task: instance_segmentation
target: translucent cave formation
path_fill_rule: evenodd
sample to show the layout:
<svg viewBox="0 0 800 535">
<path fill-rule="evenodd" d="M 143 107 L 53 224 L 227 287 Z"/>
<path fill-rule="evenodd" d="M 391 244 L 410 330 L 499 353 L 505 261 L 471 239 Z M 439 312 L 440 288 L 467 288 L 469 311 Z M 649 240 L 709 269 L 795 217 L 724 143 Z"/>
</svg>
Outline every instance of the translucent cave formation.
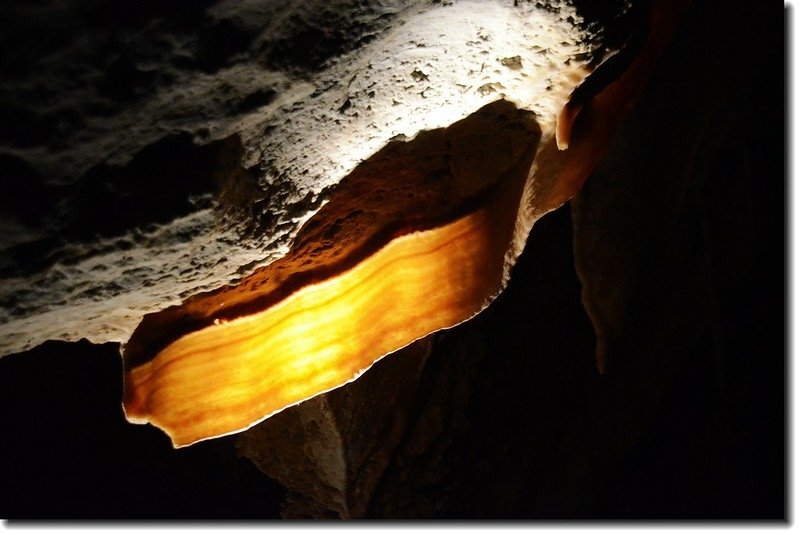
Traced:
<svg viewBox="0 0 800 535">
<path fill-rule="evenodd" d="M 463 322 L 482 310 L 501 289 L 518 252 L 513 244 L 529 211 L 519 205 L 541 134 L 531 112 L 522 112 L 506 101 L 498 101 L 446 129 L 425 132 L 409 142 L 394 142 L 358 167 L 339 186 L 327 204 L 302 227 L 289 254 L 233 287 L 194 298 L 182 306 L 148 318 L 126 346 L 126 413 L 132 421 L 150 421 L 166 430 L 178 446 L 247 428 L 278 411 L 353 380 L 383 356 L 433 332 Z M 185 335 L 186 325 L 203 327 Z"/>
<path fill-rule="evenodd" d="M 547 3 L 470 0 L 438 3 L 427 0 L 355 3 L 348 0 L 298 2 L 209 2 L 151 9 L 152 24 L 138 28 L 137 7 L 120 11 L 113 26 L 94 28 L 93 39 L 77 42 L 70 51 L 55 50 L 36 72 L 18 69 L 4 81 L 3 99 L 12 104 L 3 121 L 3 137 L 12 144 L 2 155 L 12 182 L 26 184 L 24 193 L 36 206 L 11 205 L 0 262 L 0 273 L 6 282 L 0 289 L 0 354 L 24 351 L 50 339 L 127 342 L 144 316 L 181 303 L 193 295 L 234 284 L 286 254 L 302 224 L 319 210 L 342 180 L 391 141 L 448 126 L 496 100 L 505 99 L 534 114 L 546 133 L 571 92 L 604 53 L 600 29 L 583 22 L 573 5 L 561 0 Z M 4 7 L 10 33 L 32 21 L 43 34 L 85 24 L 86 11 L 79 5 L 54 6 L 55 15 L 21 2 Z M 49 45 L 14 32 L 19 51 L 9 62 L 38 64 L 37 51 Z M 43 93 L 38 99 L 29 99 L 32 78 Z M 74 69 L 81 69 L 82 83 L 74 84 Z M 41 125 L 42 135 L 26 134 Z M 54 138 L 51 123 L 63 133 Z"/>
<path fill-rule="evenodd" d="M 558 117 L 541 125 L 533 112 L 523 111 L 504 99 L 488 105 L 448 128 L 423 132 L 410 141 L 395 141 L 355 168 L 334 190 L 328 203 L 302 226 L 286 255 L 234 285 L 188 299 L 186 303 L 146 317 L 125 347 L 125 411 L 131 422 L 150 422 L 167 431 L 177 447 L 247 429 L 279 411 L 354 380 L 379 359 L 431 333 L 456 325 L 478 314 L 501 291 L 536 219 L 572 198 L 601 157 L 623 113 L 642 86 L 675 25 L 682 6 L 674 3 L 665 13 L 655 10 L 652 26 L 622 65 L 610 61 L 585 81 L 577 76 Z M 605 355 L 598 353 L 601 368 Z"/>
<path fill-rule="evenodd" d="M 780 21 L 768 8 L 723 0 L 253 0 L 8 2 L 0 9 L 0 211 L 0 472 L 4 477 L 0 518 L 493 518 L 558 519 L 657 518 L 781 518 L 784 514 L 784 363 L 774 341 L 784 340 L 783 160 L 779 159 L 784 118 Z"/>
</svg>

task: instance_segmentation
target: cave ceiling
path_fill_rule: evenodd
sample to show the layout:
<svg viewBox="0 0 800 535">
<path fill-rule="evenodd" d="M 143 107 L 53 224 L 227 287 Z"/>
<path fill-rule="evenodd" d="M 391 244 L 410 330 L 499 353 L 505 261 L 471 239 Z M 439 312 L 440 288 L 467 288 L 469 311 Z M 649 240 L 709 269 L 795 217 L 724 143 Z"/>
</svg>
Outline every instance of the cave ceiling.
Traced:
<svg viewBox="0 0 800 535">
<path fill-rule="evenodd" d="M 329 199 L 331 191 L 352 169 L 393 140 L 412 139 L 423 131 L 447 126 L 500 98 L 533 113 L 547 137 L 552 134 L 556 115 L 571 91 L 607 51 L 602 40 L 613 41 L 612 28 L 582 17 L 570 2 L 457 1 L 297 2 L 269 1 L 146 3 L 137 6 L 104 1 L 3 3 L 3 81 L 0 87 L 0 162 L 3 171 L 0 255 L 0 354 L 24 351 L 46 340 L 126 341 L 144 315 L 175 305 L 197 293 L 235 283 L 285 254 L 298 230 Z M 615 21 L 625 13 L 624 3 L 610 2 L 603 17 Z"/>
</svg>

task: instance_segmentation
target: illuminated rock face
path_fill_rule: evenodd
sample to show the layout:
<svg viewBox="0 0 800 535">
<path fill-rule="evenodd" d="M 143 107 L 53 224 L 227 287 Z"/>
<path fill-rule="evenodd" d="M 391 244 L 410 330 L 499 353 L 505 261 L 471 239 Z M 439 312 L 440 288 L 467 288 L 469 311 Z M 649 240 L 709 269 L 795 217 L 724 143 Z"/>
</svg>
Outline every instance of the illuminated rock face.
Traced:
<svg viewBox="0 0 800 535">
<path fill-rule="evenodd" d="M 504 100 L 488 106 L 443 131 L 428 131 L 407 143 L 393 143 L 358 167 L 341 182 L 328 203 L 300 229 L 288 254 L 237 285 L 193 298 L 183 305 L 148 317 L 133 335 L 124 352 L 126 367 L 125 411 L 132 422 L 151 422 L 169 432 L 176 446 L 241 431 L 286 408 L 351 381 L 384 356 L 435 331 L 457 325 L 481 311 L 501 291 L 535 221 L 573 196 L 600 160 L 629 102 L 639 91 L 679 18 L 680 9 L 654 10 L 653 23 L 635 56 L 592 93 L 571 92 L 572 101 L 563 100 L 562 109 L 580 109 L 539 125 L 533 113 L 522 113 Z M 595 76 L 608 75 L 602 66 Z"/>
<path fill-rule="evenodd" d="M 312 283 L 354 288 L 370 269 L 383 284 L 362 295 L 363 306 L 390 292 L 405 271 L 416 275 L 396 303 L 431 319 L 361 313 L 336 340 L 340 343 L 373 324 L 394 336 L 363 336 L 359 346 L 331 356 L 338 370 L 314 386 L 307 386 L 229 422 L 176 441 L 181 444 L 241 429 L 280 409 L 352 379 L 380 357 L 434 331 L 457 324 L 476 314 L 500 291 L 535 219 L 570 197 L 580 180 L 563 189 L 557 175 L 528 180 L 538 150 L 552 150 L 556 116 L 588 71 L 599 38 L 566 2 L 545 6 L 466 0 L 453 4 L 391 2 L 369 7 L 347 5 L 340 17 L 329 5 L 207 6 L 150 14 L 155 21 L 141 34 L 123 11 L 119 30 L 129 41 L 118 58 L 95 57 L 82 48 L 43 67 L 53 79 L 67 77 L 71 61 L 85 60 L 87 76 L 101 76 L 91 91 L 67 93 L 64 102 L 93 109 L 103 118 L 85 117 L 81 136 L 39 146 L 16 140 L 9 157 L 24 175 L 44 173 L 74 187 L 54 192 L 43 186 L 42 197 L 57 208 L 39 236 L 17 232 L 18 242 L 4 246 L 3 324 L 0 328 L 0 346 L 4 352 L 20 351 L 46 339 L 123 340 L 129 379 L 126 406 L 132 419 L 158 421 L 178 399 L 161 387 L 172 384 L 159 360 L 188 362 L 187 353 L 197 353 L 197 336 L 214 339 L 263 312 L 276 309 L 259 323 L 281 322 L 278 304 L 300 299 Z M 252 370 L 244 350 L 231 353 L 242 380 L 213 373 L 222 399 L 252 394 L 275 360 L 267 358 L 260 370 Z M 484 121 L 440 136 L 436 131 L 474 113 L 487 103 L 498 102 Z M 455 278 L 438 303 L 423 298 L 448 276 Z M 7 85 L 11 97 L 25 92 L 24 73 Z M 11 6 L 8 19 L 38 16 L 24 6 Z M 162 182 L 180 186 L 170 195 L 149 196 Z M 310 296 L 282 313 L 295 318 L 297 307 L 316 308 Z M 427 272 L 405 258 L 415 256 L 438 268 Z M 65 7 L 63 20 L 86 16 Z M 313 359 L 319 352 L 299 352 L 293 358 Z M 345 291 L 331 290 L 342 304 L 349 300 Z M 460 266 L 464 273 L 447 273 L 444 266 Z M 218 362 L 214 353 L 205 353 L 200 361 Z M 249 336 L 233 336 L 246 346 L 254 340 Z M 187 34 L 200 24 L 200 39 Z M 293 332 L 308 326 L 298 319 Z M 418 159 L 430 167 L 415 170 Z M 37 162 L 35 169 L 17 161 Z M 298 374 L 293 384 L 308 382 Z M 148 313 L 132 337 L 131 330 Z"/>
<path fill-rule="evenodd" d="M 781 517 L 782 478 L 780 421 L 783 356 L 766 350 L 781 336 L 782 250 L 768 238 L 782 235 L 781 142 L 781 57 L 762 52 L 781 49 L 781 27 L 763 33 L 767 17 L 753 8 L 730 10 L 726 2 L 697 2 L 707 15 L 693 24 L 613 143 L 612 150 L 570 207 L 566 205 L 536 225 L 508 289 L 478 318 L 414 343 L 377 363 L 360 379 L 284 411 L 241 434 L 173 452 L 164 436 L 145 426 L 124 425 L 119 408 L 117 343 L 95 353 L 107 372 L 99 373 L 82 358 L 99 348 L 84 344 L 46 344 L 51 360 L 37 360 L 37 351 L 3 360 L 4 475 L 13 495 L 2 507 L 28 499 L 34 514 L 109 515 L 109 509 L 151 517 L 153 504 L 173 514 L 232 514 L 237 494 L 209 505 L 192 494 L 213 460 L 174 478 L 163 460 L 229 448 L 235 439 L 241 452 L 290 490 L 283 515 L 301 516 L 569 518 L 684 515 L 743 516 L 766 504 Z M 293 196 L 290 179 L 261 190 L 259 169 L 242 163 L 251 141 L 237 134 L 208 143 L 192 136 L 191 117 L 184 116 L 186 135 L 160 129 L 169 112 L 184 105 L 177 98 L 147 127 L 104 136 L 103 142 L 145 147 L 144 134 L 162 140 L 115 168 L 113 162 L 87 174 L 86 190 L 106 193 L 106 205 L 88 202 L 78 222 L 109 221 L 97 232 L 113 234 L 89 247 L 73 247 L 54 257 L 29 251 L 29 258 L 62 266 L 37 278 L 22 268 L 3 283 L 5 320 L 30 312 L 34 320 L 9 322 L 15 338 L 65 334 L 77 317 L 86 316 L 81 328 L 97 334 L 102 321 L 84 313 L 89 301 L 113 324 L 121 301 L 132 307 L 123 340 L 142 312 L 183 283 L 182 298 L 199 291 L 197 273 L 229 280 L 226 261 L 186 228 L 204 229 L 157 216 L 172 213 L 192 222 L 221 181 L 220 211 L 239 225 L 224 248 L 233 250 L 269 235 L 278 219 L 296 217 L 296 212 L 246 218 L 252 199 L 264 200 L 252 213 Z M 22 263 L 25 243 L 49 250 L 30 236 L 55 204 L 47 179 L 70 166 L 53 166 L 52 153 L 79 141 L 87 148 L 87 129 L 49 149 L 12 121 L 3 121 L 3 166 L 26 187 L 23 197 L 0 196 L 0 204 L 18 223 L 2 237 Z M 207 80 L 219 81 L 214 69 L 221 69 L 234 88 L 217 92 L 213 121 L 227 122 L 230 108 L 268 105 L 284 93 L 258 90 L 245 97 L 231 68 L 247 54 L 206 57 Z M 102 86 L 114 99 L 137 98 L 143 118 L 155 109 L 140 57 L 127 61 L 134 84 Z M 611 373 L 601 378 L 594 371 L 594 339 L 579 298 L 581 291 L 596 328 L 612 349 Z M 130 213 L 163 230 L 163 242 L 192 253 L 176 264 L 150 233 L 125 235 Z M 126 209 L 169 200 L 147 194 L 166 177 L 177 198 L 154 212 Z M 158 264 L 166 266 L 158 278 L 148 278 L 141 302 L 133 301 L 138 273 L 157 272 Z M 334 187 L 292 206 L 316 211 L 318 199 L 335 199 Z M 91 409 L 68 401 L 107 386 Z M 134 438 L 149 433 L 161 450 L 162 463 Z M 26 382 L 8 371 L 30 365 L 44 381 Z M 53 295 L 51 317 L 37 317 L 38 295 Z M 76 282 L 74 313 L 55 296 Z M 219 30 L 223 43 L 234 43 L 237 24 L 228 20 Z M 759 49 L 739 46 L 740 35 L 766 35 Z M 74 493 L 74 480 L 93 487 L 96 502 Z M 311 55 L 305 69 L 316 69 L 334 56 Z M 51 134 L 75 128 L 66 113 Z M 689 441 L 705 436 L 696 459 Z M 94 85 L 77 75 L 79 89 L 90 93 Z M 512 70 L 519 63 L 510 56 L 499 64 Z M 688 430 L 674 424 L 687 416 L 693 423 Z M 32 107 L 38 106 L 36 91 L 25 96 Z M 37 37 L 30 50 L 52 41 Z M 209 105 L 209 98 L 196 98 L 199 109 Z M 181 165 L 162 166 L 177 154 Z M 768 465 L 771 477 L 753 476 Z M 432 75 L 421 67 L 413 79 Z M 112 72 L 126 74 L 124 60 Z M 708 491 L 719 506 L 708 508 Z M 98 424 L 94 409 L 106 415 Z M 128 487 L 120 500 L 116 487 Z"/>
<path fill-rule="evenodd" d="M 197 137 L 175 136 L 138 152 L 126 167 L 97 166 L 81 178 L 99 204 L 79 207 L 64 229 L 86 240 L 94 227 L 111 240 L 91 244 L 109 258 L 126 246 L 132 253 L 116 259 L 130 280 L 123 281 L 89 249 L 67 271 L 64 284 L 82 289 L 94 316 L 80 318 L 79 333 L 93 337 L 92 320 L 102 324 L 102 332 L 119 328 L 118 314 L 131 321 L 154 296 L 160 309 L 175 300 L 163 292 L 195 293 L 181 305 L 147 316 L 125 346 L 127 412 L 132 421 L 150 421 L 170 431 L 177 446 L 241 430 L 284 408 L 352 380 L 377 359 L 435 331 L 465 321 L 484 308 L 502 288 L 535 220 L 572 197 L 599 159 L 624 108 L 644 78 L 651 61 L 612 73 L 594 104 L 591 91 L 563 113 L 571 94 L 589 73 L 593 35 L 569 6 L 555 3 L 547 7 L 466 0 L 449 6 L 402 4 L 352 12 L 353 20 L 372 20 L 358 30 L 370 38 L 327 43 L 334 54 L 298 61 L 290 51 L 309 35 L 277 36 L 258 53 L 245 46 L 244 58 L 225 70 L 226 61 L 202 71 L 229 82 L 260 57 L 294 75 L 302 68 L 315 74 L 314 86 L 298 79 L 278 90 L 262 88 L 243 99 L 258 110 L 241 114 L 231 124 L 204 127 L 204 149 L 198 153 Z M 154 203 L 147 217 L 139 217 L 136 206 L 148 203 L 141 179 L 159 171 L 152 163 L 175 149 L 198 168 L 188 174 L 204 178 L 198 185 L 185 179 L 185 188 L 166 209 Z M 71 318 L 58 307 L 35 307 L 36 289 L 11 301 L 28 315 L 7 323 L 1 335 L 11 344 L 30 344 L 29 333 L 37 325 L 36 336 L 70 339 Z M 179 268 L 180 283 L 162 274 L 176 254 L 191 265 Z M 86 270 L 108 279 L 108 291 L 97 290 Z M 66 308 L 73 314 L 84 312 L 79 299 Z M 131 296 L 134 278 L 146 289 Z M 160 228 L 170 214 L 184 216 Z M 391 29 L 379 21 L 396 16 Z M 572 125 L 582 107 L 583 124 Z M 291 16 L 277 8 L 276 20 Z M 434 128 L 453 124 L 444 134 Z M 117 237 L 132 231 L 134 240 Z M 186 79 L 180 89 L 191 95 Z"/>
<path fill-rule="evenodd" d="M 257 272 L 237 286 L 193 298 L 184 305 L 147 318 L 126 347 L 126 413 L 132 421 L 150 421 L 167 431 L 178 446 L 247 428 L 278 411 L 355 379 L 378 359 L 440 329 L 451 327 L 479 313 L 502 288 L 515 257 L 512 244 L 521 217 L 520 202 L 541 136 L 532 114 L 501 100 L 444 130 L 429 131 L 412 141 L 393 143 L 348 175 L 326 205 L 299 231 L 293 249 L 284 258 Z"/>
<path fill-rule="evenodd" d="M 543 131 L 550 129 L 557 113 L 599 47 L 599 27 L 590 28 L 567 2 L 551 1 L 545 9 L 532 2 L 462 0 L 458 2 L 400 1 L 362 2 L 320 0 L 309 2 L 196 2 L 120 7 L 114 1 L 41 7 L 7 1 L 0 10 L 5 33 L 15 45 L 2 51 L 0 163 L 10 189 L 4 199 L 26 199 L 2 205 L 3 240 L 0 244 L 0 354 L 24 350 L 49 339 L 126 342 L 144 315 L 181 303 L 189 296 L 237 282 L 284 255 L 301 225 L 328 200 L 335 185 L 394 138 L 448 126 L 501 97 L 535 113 Z M 55 36 L 45 43 L 37 35 Z M 81 27 L 81 40 L 71 37 Z"/>
</svg>

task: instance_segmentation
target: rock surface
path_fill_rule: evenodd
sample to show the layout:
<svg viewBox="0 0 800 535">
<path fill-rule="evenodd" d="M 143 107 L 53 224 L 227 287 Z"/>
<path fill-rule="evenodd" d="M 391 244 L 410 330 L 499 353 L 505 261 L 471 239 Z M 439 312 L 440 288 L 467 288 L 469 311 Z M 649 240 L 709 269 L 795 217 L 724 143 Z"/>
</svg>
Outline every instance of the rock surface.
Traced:
<svg viewBox="0 0 800 535">
<path fill-rule="evenodd" d="M 364 161 L 331 190 L 330 199 L 297 233 L 290 249 L 281 258 L 245 277 L 237 284 L 192 296 L 181 304 L 147 316 L 125 344 L 125 364 L 134 367 L 149 360 L 169 343 L 188 333 L 223 321 L 227 321 L 268 308 L 304 286 L 325 280 L 348 270 L 383 248 L 394 238 L 417 231 L 431 229 L 453 221 L 485 205 L 510 183 L 522 184 L 532 164 L 541 136 L 541 131 L 533 114 L 516 108 L 511 102 L 501 100 L 489 104 L 446 128 L 425 131 L 410 141 L 393 141 Z"/>
<path fill-rule="evenodd" d="M 266 490 L 242 465 L 231 467 L 231 437 L 175 452 L 164 436 L 146 427 L 126 425 L 117 404 L 122 392 L 97 389 L 119 383 L 118 345 L 50 344 L 0 361 L 3 477 L 0 517 L 274 517 L 282 501 L 285 517 L 617 519 L 786 519 L 785 258 L 784 96 L 781 15 L 740 2 L 697 2 L 661 67 L 603 163 L 577 201 L 540 220 L 503 296 L 475 320 L 428 340 L 431 352 L 386 359 L 354 384 L 286 412 L 237 438 L 238 449 L 290 490 Z M 69 193 L 87 170 L 108 161 L 88 184 L 107 202 L 118 192 L 101 187 L 105 176 L 124 182 L 141 173 L 157 181 L 147 155 L 164 147 L 200 158 L 224 146 L 242 154 L 219 166 L 236 178 L 229 209 L 262 191 L 261 177 L 247 164 L 247 139 L 219 124 L 240 120 L 226 111 L 241 99 L 268 107 L 284 93 L 259 86 L 238 94 L 235 63 L 249 55 L 292 50 L 290 43 L 247 53 L 235 48 L 248 38 L 226 39 L 249 18 L 233 19 L 199 40 L 198 28 L 216 28 L 220 5 L 146 3 L 132 14 L 123 3 L 87 2 L 82 15 L 95 22 L 93 38 L 66 39 L 69 13 L 51 12 L 63 4 L 2 5 L 4 10 L 23 10 L 22 20 L 40 20 L 39 32 L 3 12 L 3 71 L 15 75 L 2 81 L 2 169 L 18 202 L 0 195 L 4 215 L 2 332 L 6 352 L 52 337 L 76 338 L 82 330 L 61 328 L 72 323 L 105 339 L 124 339 L 141 314 L 238 275 L 239 261 L 249 254 L 256 266 L 271 244 L 245 245 L 249 219 L 231 212 L 217 235 L 213 203 L 215 172 L 206 170 L 203 181 L 178 180 L 202 210 L 180 200 L 170 207 L 190 215 L 148 230 L 82 243 L 67 243 L 56 230 L 71 226 Z M 165 82 L 148 71 L 161 47 L 189 51 L 170 68 L 210 71 L 196 76 L 215 93 L 221 71 L 234 87 L 230 97 L 176 100 L 177 88 L 158 104 L 150 98 Z M 148 288 L 134 273 L 122 276 L 123 267 L 136 265 L 180 284 L 169 290 L 124 294 L 129 317 L 116 310 L 114 282 L 125 287 Z M 115 66 L 100 102 L 117 98 L 111 118 L 99 115 L 91 97 L 109 59 L 102 55 L 133 44 L 143 51 Z M 391 407 L 366 401 L 376 393 L 367 384 L 397 400 L 398 425 L 356 432 L 374 411 L 386 416 Z M 308 62 L 275 61 L 271 70 L 322 72 L 335 55 L 311 54 Z M 171 106 L 195 106 L 212 133 L 200 139 L 186 116 L 169 119 Z M 607 374 L 596 374 L 594 328 L 606 342 Z M 41 95 L 78 113 L 50 116 L 34 96 Z M 234 7 L 269 19 L 275 13 L 249 1 Z M 95 65 L 92 76 L 73 79 L 69 65 Z M 301 39 L 325 44 L 329 35 L 318 25 Z M 277 17 L 272 24 L 291 33 L 304 24 Z M 293 194 L 281 198 L 282 182 L 265 197 L 291 205 Z M 123 46 L 95 47 L 99 35 L 122 40 Z M 150 38 L 167 25 L 182 39 Z M 67 49 L 83 51 L 85 63 L 64 60 Z M 262 221 L 290 220 L 298 215 L 278 211 Z M 35 71 L 48 74 L 50 84 L 35 82 Z M 103 138 L 97 151 L 63 149 L 90 146 Z M 183 279 L 211 269 L 210 279 Z M 215 261 L 190 265 L 193 254 Z M 269 4 L 287 14 L 290 3 Z M 739 37 L 753 39 L 757 46 L 742 46 Z M 373 465 L 366 452 L 381 451 Z M 65 301 L 45 301 L 50 292 Z"/>
<path fill-rule="evenodd" d="M 301 227 L 289 253 L 233 286 L 195 296 L 180 305 L 146 317 L 125 347 L 125 412 L 132 422 L 151 422 L 165 430 L 178 447 L 245 429 L 285 408 L 356 379 L 376 361 L 433 332 L 454 326 L 478 314 L 503 288 L 532 222 L 522 194 L 548 200 L 548 181 L 540 188 L 528 186 L 541 135 L 532 113 L 519 110 L 507 101 L 497 101 L 444 129 L 425 131 L 409 142 L 394 142 L 363 162 L 338 184 L 328 203 Z"/>
<path fill-rule="evenodd" d="M 781 299 L 780 283 L 768 274 L 781 265 L 780 170 L 768 142 L 755 139 L 762 121 L 771 126 L 772 142 L 778 143 L 780 115 L 773 103 L 781 101 L 776 66 L 763 62 L 758 53 L 731 55 L 731 39 L 753 23 L 768 27 L 767 18 L 749 19 L 744 8 L 694 5 L 639 104 L 625 122 L 609 154 L 571 205 L 574 237 L 565 208 L 537 224 L 507 292 L 478 319 L 429 339 L 433 346 L 419 380 L 415 371 L 405 378 L 387 364 L 369 371 L 364 380 L 420 381 L 411 418 L 399 443 L 385 450 L 392 457 L 371 496 L 352 496 L 344 491 L 352 481 L 342 481 L 337 505 L 319 499 L 320 482 L 292 480 L 282 515 L 301 518 L 323 515 L 405 518 L 556 517 L 733 518 L 749 515 L 735 506 L 745 499 L 780 507 L 782 352 L 759 347 L 757 340 L 778 339 L 779 321 L 761 331 L 759 316 L 774 317 Z M 293 444 L 322 440 L 317 428 L 304 426 L 300 435 L 282 436 L 279 429 L 325 415 L 339 430 L 367 418 L 373 408 L 367 399 L 356 410 L 329 397 L 323 406 L 300 406 L 277 422 L 269 420 L 239 437 L 239 447 L 268 474 L 282 481 L 291 480 L 286 469 L 309 459 L 324 465 L 325 459 L 308 451 L 298 456 Z M 748 463 L 745 442 L 758 450 L 757 466 L 772 475 L 762 499 L 747 498 L 746 479 L 726 463 Z M 328 443 L 340 463 L 350 463 L 350 442 Z M 595 351 L 607 371 L 602 377 L 593 371 Z M 731 33 L 716 35 L 707 32 L 712 20 Z M 766 388 L 758 402 L 748 396 Z M 544 274 L 548 270 L 566 270 L 561 276 Z M 337 395 L 358 388 L 355 384 L 343 387 Z"/>
<path fill-rule="evenodd" d="M 431 341 L 426 339 L 405 348 L 376 364 L 376 369 L 351 385 L 314 398 L 274 416 L 275 424 L 259 426 L 237 439 L 237 449 L 241 455 L 249 458 L 265 473 L 290 490 L 283 513 L 288 517 L 357 518 L 366 516 L 371 502 L 398 445 L 406 434 L 408 422 L 413 419 L 412 402 L 420 393 L 419 379 L 431 349 Z"/>
<path fill-rule="evenodd" d="M 192 294 L 230 284 L 284 254 L 298 227 L 326 201 L 330 187 L 395 136 L 413 137 L 422 130 L 446 126 L 503 95 L 537 114 L 543 123 L 553 120 L 573 79 L 600 49 L 602 26 L 588 24 L 569 4 L 464 0 L 459 2 L 319 2 L 149 2 L 120 8 L 115 1 L 85 1 L 67 4 L 6 2 L 0 10 L 3 27 L 0 154 L 6 199 L 27 199 L 3 205 L 3 239 L 0 243 L 0 354 L 23 350 L 49 339 L 125 342 L 143 315 L 180 302 Z M 511 66 L 503 59 L 518 57 L 522 68 Z"/>
<path fill-rule="evenodd" d="M 353 380 L 382 357 L 427 334 L 459 324 L 481 311 L 502 289 L 535 221 L 573 196 L 601 158 L 624 112 L 640 91 L 675 28 L 686 3 L 656 2 L 641 20 L 624 50 L 589 75 L 589 67 L 551 66 L 549 74 L 563 77 L 559 87 L 522 106 L 535 110 L 521 113 L 504 99 L 485 106 L 447 128 L 423 131 L 411 141 L 393 141 L 358 165 L 337 184 L 328 204 L 301 226 L 287 254 L 232 286 L 191 297 L 179 307 L 147 315 L 125 347 L 126 380 L 125 410 L 132 423 L 151 422 L 169 433 L 177 447 L 248 428 L 289 406 Z M 489 19 L 498 14 L 472 3 L 469 14 L 482 13 Z M 514 71 L 521 70 L 521 56 L 500 63 Z M 411 74 L 418 82 L 429 78 L 418 69 Z"/>
</svg>

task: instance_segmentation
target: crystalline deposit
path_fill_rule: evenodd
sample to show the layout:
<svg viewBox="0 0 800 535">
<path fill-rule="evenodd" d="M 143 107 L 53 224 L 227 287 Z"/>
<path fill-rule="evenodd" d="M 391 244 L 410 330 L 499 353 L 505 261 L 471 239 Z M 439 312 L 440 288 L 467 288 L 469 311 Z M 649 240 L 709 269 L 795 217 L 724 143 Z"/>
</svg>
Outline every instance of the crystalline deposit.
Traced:
<svg viewBox="0 0 800 535">
<path fill-rule="evenodd" d="M 500 98 L 532 112 L 542 131 L 542 144 L 553 137 L 556 115 L 583 76 L 597 41 L 568 3 L 553 2 L 542 8 L 531 2 L 464 0 L 455 2 L 387 1 L 351 5 L 347 2 L 222 2 L 212 6 L 174 7 L 143 22 L 112 1 L 120 13 L 116 27 L 93 26 L 84 12 L 66 7 L 60 17 L 38 17 L 35 5 L 5 6 L 3 16 L 20 49 L 3 53 L 9 75 L 0 88 L 6 126 L 0 134 L 2 170 L 11 193 L 27 200 L 3 202 L 4 237 L 0 247 L 0 355 L 25 350 L 49 339 L 126 342 L 144 315 L 178 304 L 190 295 L 235 283 L 285 254 L 300 226 L 326 202 L 334 185 L 391 140 L 414 138 L 419 132 L 447 126 Z M 14 20 L 33 21 L 51 35 L 72 36 L 68 23 L 77 21 L 88 29 L 69 46 L 49 49 L 30 35 L 14 34 Z"/>
</svg>

